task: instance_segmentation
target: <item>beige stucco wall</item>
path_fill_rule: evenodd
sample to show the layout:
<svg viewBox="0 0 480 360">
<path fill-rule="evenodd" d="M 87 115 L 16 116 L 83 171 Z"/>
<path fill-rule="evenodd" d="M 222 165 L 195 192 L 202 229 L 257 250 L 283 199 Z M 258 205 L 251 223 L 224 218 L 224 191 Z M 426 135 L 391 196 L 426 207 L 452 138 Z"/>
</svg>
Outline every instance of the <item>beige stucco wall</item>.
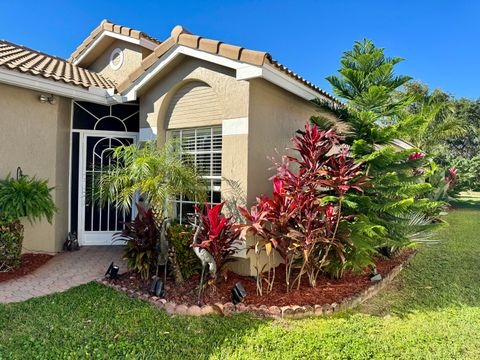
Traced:
<svg viewBox="0 0 480 360">
<path fill-rule="evenodd" d="M 169 126 L 166 114 L 172 98 L 184 85 L 193 81 L 205 83 L 215 92 L 221 113 L 221 118 L 208 124 L 201 124 L 205 126 L 220 125 L 225 121 L 232 119 L 244 118 L 248 117 L 248 105 L 249 83 L 245 81 L 237 81 L 233 70 L 222 67 L 218 65 L 191 58 L 186 58 L 165 71 L 165 75 L 160 75 L 151 86 L 140 93 L 140 127 L 156 129 L 158 141 L 160 145 L 164 143 Z M 228 179 L 239 183 L 246 195 L 248 136 L 245 134 L 223 135 L 222 164 L 222 175 Z M 222 193 L 227 194 L 231 191 L 225 182 L 222 182 Z M 191 123 L 192 127 L 198 126 L 198 123 Z"/>
<path fill-rule="evenodd" d="M 175 93 L 185 85 L 193 81 L 205 83 L 214 91 L 221 111 L 221 117 L 217 120 L 213 120 L 209 123 L 202 123 L 203 126 L 226 125 L 228 121 L 248 122 L 249 108 L 249 82 L 236 80 L 234 71 L 214 64 L 191 58 L 186 58 L 166 69 L 165 74 L 158 77 L 152 86 L 140 93 L 140 127 L 154 129 L 157 133 L 157 140 L 160 146 L 164 143 L 166 136 L 166 131 L 170 128 L 167 117 L 167 110 Z M 237 199 L 239 203 L 245 203 L 247 191 L 248 157 L 249 133 L 240 131 L 232 134 L 223 134 L 222 139 L 222 186 L 221 190 L 224 200 Z M 250 260 L 245 258 L 244 252 L 239 262 L 235 263 L 234 267 L 236 271 L 250 274 Z M 190 126 L 195 128 L 199 124 L 195 121 Z"/>
<path fill-rule="evenodd" d="M 249 140 L 248 194 L 247 198 L 249 205 L 253 203 L 256 197 L 263 193 L 270 194 L 272 190 L 272 183 L 269 179 L 274 173 L 268 169 L 272 167 L 272 161 L 267 157 L 273 157 L 279 161 L 279 154 L 284 154 L 287 147 L 290 147 L 290 140 L 298 129 L 302 129 L 312 116 L 318 114 L 318 109 L 308 101 L 262 79 L 255 79 L 250 82 Z"/>
<path fill-rule="evenodd" d="M 271 181 L 267 180 L 273 174 L 268 169 L 273 165 L 267 157 L 276 155 L 275 149 L 282 153 L 297 130 L 303 127 L 318 110 L 311 103 L 288 92 L 264 80 L 237 81 L 233 70 L 192 58 L 185 58 L 168 68 L 151 83 L 150 87 L 140 92 L 140 127 L 156 131 L 159 145 L 163 144 L 169 127 L 167 109 L 175 93 L 190 81 L 200 81 L 206 83 L 215 91 L 222 114 L 222 120 L 202 125 L 207 126 L 222 124 L 225 132 L 227 121 L 248 124 L 246 131 L 236 129 L 229 135 L 224 133 L 222 153 L 222 176 L 240 184 L 240 190 L 243 194 L 246 205 L 250 207 L 261 193 L 271 194 L 272 188 Z M 237 272 L 248 275 L 256 275 L 255 260 L 251 252 L 247 255 L 243 254 L 237 262 L 230 264 L 231 268 Z M 227 182 L 222 181 L 222 196 L 227 201 L 235 195 Z M 267 260 L 264 253 L 258 265 L 261 269 Z M 191 127 L 199 126 L 196 121 L 192 121 Z M 275 262 L 281 261 L 277 255 Z M 251 238 L 247 244 L 253 243 Z"/>
<path fill-rule="evenodd" d="M 286 153 L 286 148 L 290 146 L 290 140 L 298 129 L 303 128 L 312 115 L 318 114 L 318 109 L 309 102 L 262 79 L 255 79 L 250 81 L 249 107 L 248 162 L 248 173 L 247 202 L 248 206 L 254 205 L 256 197 L 262 194 L 270 195 L 272 191 L 272 183 L 269 179 L 274 173 L 269 168 L 273 166 L 270 156 L 280 160 L 280 155 Z M 243 274 L 256 274 L 256 259 L 252 256 L 247 259 L 233 265 L 234 269 Z M 268 258 L 264 252 L 259 258 L 258 268 L 262 269 L 267 264 Z M 280 263 L 281 259 L 276 253 L 273 263 Z M 253 244 L 253 239 L 248 239 L 248 245 Z"/>
<path fill-rule="evenodd" d="M 125 80 L 140 64 L 145 54 L 145 50 L 143 47 L 120 40 L 115 40 L 96 58 L 94 62 L 89 65 L 87 69 L 97 72 L 114 81 L 118 84 Z M 117 48 L 120 48 L 124 55 L 124 60 L 122 65 L 119 69 L 115 70 L 110 67 L 110 58 L 112 51 Z"/>
<path fill-rule="evenodd" d="M 68 206 L 69 134 L 71 105 L 69 99 L 58 98 L 55 105 L 40 103 L 38 92 L 2 84 L 0 84 L 0 178 L 5 178 L 9 173 L 15 176 L 17 166 L 21 166 L 25 174 L 43 179 L 48 179 L 49 185 L 55 187 L 53 194 L 56 205 L 59 209 L 52 224 L 45 221 L 32 224 L 24 220 L 25 228 L 24 251 L 37 251 L 56 252 L 60 250 L 67 231 L 68 220 Z"/>
</svg>

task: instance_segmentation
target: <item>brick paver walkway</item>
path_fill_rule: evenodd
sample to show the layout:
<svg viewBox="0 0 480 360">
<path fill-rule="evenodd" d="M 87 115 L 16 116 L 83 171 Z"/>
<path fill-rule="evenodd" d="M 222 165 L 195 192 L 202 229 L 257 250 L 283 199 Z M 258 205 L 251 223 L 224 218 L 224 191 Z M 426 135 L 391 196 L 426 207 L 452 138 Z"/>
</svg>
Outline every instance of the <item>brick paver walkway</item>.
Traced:
<svg viewBox="0 0 480 360">
<path fill-rule="evenodd" d="M 0 282 L 0 303 L 6 303 L 23 301 L 33 297 L 36 297 L 58 292 L 64 291 L 68 289 L 97 279 L 102 278 L 109 264 L 113 261 L 120 266 L 120 272 L 126 271 L 126 264 L 121 260 L 122 250 L 122 246 L 87 246 L 82 248 L 78 251 L 61 253 L 57 255 L 44 265 L 32 273 L 19 278 L 4 282 Z"/>
</svg>

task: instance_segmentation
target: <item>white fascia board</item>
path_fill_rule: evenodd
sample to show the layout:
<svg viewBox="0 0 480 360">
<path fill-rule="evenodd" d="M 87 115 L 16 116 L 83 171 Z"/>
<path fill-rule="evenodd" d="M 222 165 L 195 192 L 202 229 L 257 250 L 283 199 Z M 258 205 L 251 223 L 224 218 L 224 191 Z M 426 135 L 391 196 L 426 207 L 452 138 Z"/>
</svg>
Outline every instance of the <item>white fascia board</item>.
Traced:
<svg viewBox="0 0 480 360">
<path fill-rule="evenodd" d="M 250 66 L 250 65 L 214 54 L 209 53 L 181 45 L 175 45 L 162 56 L 162 59 L 152 66 L 139 77 L 124 93 L 127 101 L 132 101 L 137 99 L 137 92 L 143 87 L 177 57 L 183 55 L 189 56 L 236 70 Z"/>
<path fill-rule="evenodd" d="M 320 98 L 326 101 L 332 101 L 317 91 L 303 84 L 299 81 L 295 79 L 276 68 L 272 66 L 267 64 L 262 67 L 262 77 L 267 80 L 296 95 L 309 101 L 316 98 Z"/>
<path fill-rule="evenodd" d="M 105 37 L 109 37 L 117 39 L 134 44 L 139 45 L 153 51 L 157 45 L 157 44 L 142 38 L 141 39 L 137 39 L 124 35 L 116 33 L 111 31 L 103 30 L 101 34 L 91 43 L 87 47 L 82 53 L 79 57 L 75 58 L 72 62 L 75 65 L 79 63 L 99 44 Z"/>
<path fill-rule="evenodd" d="M 29 89 L 34 90 L 39 92 L 43 92 L 77 100 L 87 101 L 100 104 L 107 105 L 123 102 L 122 96 L 112 94 L 112 92 L 108 90 L 93 87 L 86 89 L 71 85 L 62 82 L 46 79 L 39 77 L 10 70 L 0 69 L 0 83 L 3 83 Z"/>
</svg>

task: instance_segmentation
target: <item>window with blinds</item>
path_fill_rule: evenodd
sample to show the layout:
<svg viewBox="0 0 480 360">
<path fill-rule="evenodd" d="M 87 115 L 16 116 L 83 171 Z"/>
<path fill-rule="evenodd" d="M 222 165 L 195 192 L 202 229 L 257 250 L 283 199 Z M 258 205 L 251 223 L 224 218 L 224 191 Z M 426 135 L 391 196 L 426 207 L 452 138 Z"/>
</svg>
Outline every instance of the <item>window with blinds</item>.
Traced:
<svg viewBox="0 0 480 360">
<path fill-rule="evenodd" d="M 208 185 L 207 202 L 213 205 L 221 202 L 221 194 L 220 190 L 221 184 L 221 166 L 222 144 L 222 130 L 220 125 L 213 127 L 207 127 L 187 129 L 173 130 L 169 131 L 169 135 L 177 141 L 182 150 L 185 155 L 185 161 L 191 161 Z M 184 196 L 180 196 L 174 201 L 175 217 L 182 223 L 187 223 L 194 212 L 195 199 L 189 199 Z"/>
</svg>

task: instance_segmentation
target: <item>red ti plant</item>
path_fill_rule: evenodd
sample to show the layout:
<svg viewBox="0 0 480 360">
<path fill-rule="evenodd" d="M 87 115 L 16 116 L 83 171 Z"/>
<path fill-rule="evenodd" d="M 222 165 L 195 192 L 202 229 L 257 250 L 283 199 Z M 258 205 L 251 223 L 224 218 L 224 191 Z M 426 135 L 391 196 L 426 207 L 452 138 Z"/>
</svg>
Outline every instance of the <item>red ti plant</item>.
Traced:
<svg viewBox="0 0 480 360">
<path fill-rule="evenodd" d="M 318 275 L 333 258 L 345 262 L 346 244 L 350 249 L 352 245 L 346 233 L 339 234 L 340 223 L 352 221 L 355 217 L 342 215 L 342 203 L 345 193 L 352 190 L 362 191 L 363 187 L 368 185 L 366 176 L 361 175 L 361 163 L 356 163 L 349 157 L 347 148 L 333 149 L 343 139 L 332 130 L 322 132 L 314 125 L 306 125 L 304 130 L 296 135 L 292 140 L 292 150 L 296 152 L 296 156 L 283 156 L 280 163 L 274 164 L 277 172 L 273 179 L 273 192 L 271 197 L 264 195 L 257 199 L 257 204 L 249 211 L 241 209 L 242 213 L 250 223 L 243 225 L 242 237 L 249 232 L 262 239 L 266 251 L 272 247 L 277 250 L 282 257 L 286 266 L 286 286 L 287 290 L 296 284 L 299 288 L 303 274 L 307 275 L 311 286 L 315 286 Z M 300 268 L 297 277 L 291 282 L 292 268 L 298 263 Z"/>
<path fill-rule="evenodd" d="M 205 214 L 195 205 L 196 212 L 201 218 L 202 223 L 200 232 L 197 239 L 198 243 L 192 245 L 194 246 L 206 249 L 214 258 L 218 272 L 225 277 L 226 273 L 225 265 L 229 262 L 234 261 L 233 255 L 238 251 L 236 245 L 238 244 L 239 232 L 231 220 L 231 217 L 226 217 L 221 214 L 224 202 L 210 207 L 209 204 L 205 204 Z"/>
<path fill-rule="evenodd" d="M 133 269 L 139 273 L 143 279 L 149 279 L 151 271 L 156 266 L 158 255 L 157 244 L 159 235 L 158 228 L 156 224 L 153 209 L 145 209 L 141 204 L 137 203 L 137 216 L 130 222 L 125 223 L 125 228 L 121 232 L 114 234 L 114 241 L 126 241 L 123 255 L 127 262 L 128 268 Z"/>
<path fill-rule="evenodd" d="M 448 191 L 452 190 L 455 185 L 457 181 L 457 170 L 455 167 L 451 167 L 448 171 L 447 175 L 445 177 L 445 183 L 446 183 L 448 187 Z"/>
</svg>

